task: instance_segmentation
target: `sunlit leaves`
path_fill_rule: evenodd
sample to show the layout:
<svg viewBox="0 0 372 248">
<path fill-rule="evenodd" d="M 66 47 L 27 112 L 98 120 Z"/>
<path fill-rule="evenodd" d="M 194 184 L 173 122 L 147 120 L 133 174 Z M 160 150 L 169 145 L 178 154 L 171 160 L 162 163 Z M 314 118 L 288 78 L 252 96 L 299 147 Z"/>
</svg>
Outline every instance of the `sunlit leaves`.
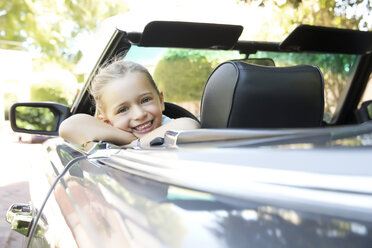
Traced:
<svg viewBox="0 0 372 248">
<path fill-rule="evenodd" d="M 18 41 L 22 42 L 24 49 L 40 52 L 47 59 L 60 62 L 75 60 L 71 47 L 73 43 L 68 41 L 72 40 L 81 33 L 87 33 L 94 32 L 99 22 L 110 16 L 122 13 L 127 11 L 127 5 L 122 1 L 94 0 L 14 0 L 10 1 L 0 1 L 0 40 L 13 41 Z"/>
<path fill-rule="evenodd" d="M 259 6 L 263 8 L 269 8 L 271 13 L 264 28 L 261 30 L 270 30 L 270 32 L 263 32 L 262 36 L 276 40 L 278 39 L 272 31 L 284 30 L 285 33 L 289 33 L 294 27 L 300 24 L 309 24 L 314 25 L 365 30 L 372 30 L 372 0 L 338 0 L 334 1 L 324 0 L 309 0 L 305 1 L 301 0 L 261 0 Z M 240 0 L 240 2 L 244 2 L 248 5 L 256 6 L 258 1 L 252 0 Z"/>
</svg>

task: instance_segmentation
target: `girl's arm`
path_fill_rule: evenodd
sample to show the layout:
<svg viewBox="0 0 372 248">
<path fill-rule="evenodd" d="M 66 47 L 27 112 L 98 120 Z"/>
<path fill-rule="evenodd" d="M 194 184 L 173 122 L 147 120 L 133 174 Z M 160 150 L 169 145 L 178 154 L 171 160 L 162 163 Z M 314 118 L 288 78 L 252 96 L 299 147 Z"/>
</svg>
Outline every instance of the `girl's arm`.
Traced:
<svg viewBox="0 0 372 248">
<path fill-rule="evenodd" d="M 196 129 L 200 128 L 200 124 L 196 121 L 190 118 L 184 117 L 182 118 L 178 118 L 171 121 L 161 126 L 140 138 L 140 145 L 143 146 L 149 146 L 149 144 L 154 138 L 159 137 L 164 137 L 166 131 L 171 130 L 177 131 L 178 130 L 189 130 Z M 131 145 L 136 146 L 136 142 L 138 141 L 135 141 L 131 143 Z"/>
<path fill-rule="evenodd" d="M 90 141 L 105 141 L 119 145 L 125 145 L 137 139 L 132 133 L 126 132 L 107 124 L 100 120 L 90 115 L 86 114 L 75 114 L 68 118 L 62 122 L 59 128 L 59 134 L 62 138 L 67 140 L 75 144 L 84 144 Z"/>
</svg>

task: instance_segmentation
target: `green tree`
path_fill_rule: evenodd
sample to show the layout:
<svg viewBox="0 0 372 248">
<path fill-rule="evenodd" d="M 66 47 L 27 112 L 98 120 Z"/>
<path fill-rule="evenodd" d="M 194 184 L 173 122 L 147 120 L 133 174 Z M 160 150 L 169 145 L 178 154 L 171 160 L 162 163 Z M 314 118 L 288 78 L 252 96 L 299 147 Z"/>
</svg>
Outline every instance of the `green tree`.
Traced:
<svg viewBox="0 0 372 248">
<path fill-rule="evenodd" d="M 365 30 L 372 30 L 371 18 L 372 8 L 372 0 L 337 0 L 333 1 L 325 0 L 308 0 L 304 1 L 300 0 L 237 0 L 238 3 L 244 3 L 245 7 L 252 8 L 256 8 L 256 12 L 262 11 L 262 19 L 258 20 L 260 23 L 260 31 L 248 38 L 254 40 L 262 40 L 281 41 L 300 24 L 305 24 L 343 28 Z"/>
<path fill-rule="evenodd" d="M 232 59 L 240 59 L 244 56 L 236 51 L 218 51 L 200 50 L 178 49 L 168 49 L 156 66 L 154 72 L 154 79 L 159 87 L 159 88 L 164 90 L 165 97 L 167 101 L 183 102 L 184 101 L 200 101 L 204 86 L 210 74 L 216 67 L 218 65 L 224 61 Z"/>
<path fill-rule="evenodd" d="M 248 5 L 260 3 L 258 4 L 263 8 L 270 8 L 272 11 L 271 18 L 268 19 L 267 24 L 267 28 L 271 28 L 273 24 L 284 28 L 286 33 L 292 30 L 296 26 L 300 24 L 306 24 L 344 28 L 366 30 L 372 29 L 372 23 L 367 20 L 371 18 L 372 6 L 372 0 L 337 0 L 333 1 L 325 0 L 314 0 L 310 1 L 294 0 L 238 0 L 238 2 L 244 2 Z"/>
<path fill-rule="evenodd" d="M 70 62 L 75 62 L 80 58 L 81 53 L 72 50 L 73 44 L 73 40 L 80 34 L 90 33 L 94 31 L 99 23 L 108 17 L 127 11 L 128 9 L 125 1 L 97 0 L 83 0 L 79 1 L 71 0 L 58 1 L 44 0 L 13 0 L 11 1 L 0 1 L 0 40 L 6 41 L 1 43 L 4 48 L 8 48 L 12 46 L 12 41 L 22 42 L 24 48 L 31 49 L 41 52 L 44 60 L 57 62 L 66 65 Z"/>
<path fill-rule="evenodd" d="M 160 89 L 164 89 L 165 99 L 168 101 L 189 101 L 200 100 L 204 85 L 209 75 L 212 71 L 214 67 L 212 62 L 210 62 L 205 54 L 192 50 L 182 50 L 170 49 L 157 64 L 154 73 L 154 79 L 157 83 Z"/>
<path fill-rule="evenodd" d="M 69 72 L 65 70 L 61 69 L 57 69 L 50 67 L 43 72 L 36 74 L 32 81 L 30 88 L 30 101 L 50 101 L 60 103 L 66 105 L 71 105 L 77 93 L 79 87 L 74 76 Z"/>
<path fill-rule="evenodd" d="M 30 88 L 30 100 L 35 102 L 40 101 L 50 101 L 60 103 L 66 105 L 70 105 L 73 99 L 73 95 L 71 91 L 72 90 L 67 89 L 63 83 L 64 82 L 54 81 L 49 81 L 41 83 L 33 84 L 32 84 Z"/>
<path fill-rule="evenodd" d="M 372 0 L 338 0 L 334 1 L 324 0 L 309 1 L 295 0 L 286 1 L 286 4 L 278 5 L 281 8 L 296 8 L 294 15 L 291 21 L 295 24 L 305 23 L 309 24 L 345 28 L 366 30 L 371 28 L 372 23 L 368 23 L 367 20 L 368 16 L 372 9 Z"/>
</svg>

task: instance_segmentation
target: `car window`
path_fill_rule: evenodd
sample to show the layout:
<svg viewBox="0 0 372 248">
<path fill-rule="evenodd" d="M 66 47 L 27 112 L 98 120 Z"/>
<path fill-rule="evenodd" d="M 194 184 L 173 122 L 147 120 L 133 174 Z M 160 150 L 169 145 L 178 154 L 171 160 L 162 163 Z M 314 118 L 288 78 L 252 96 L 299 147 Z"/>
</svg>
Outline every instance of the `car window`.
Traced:
<svg viewBox="0 0 372 248">
<path fill-rule="evenodd" d="M 178 104 L 197 116 L 200 114 L 200 102 L 205 83 L 213 70 L 222 62 L 233 59 L 241 59 L 245 57 L 237 51 L 223 51 L 201 50 L 186 49 L 164 48 L 148 48 L 132 46 L 126 55 L 125 59 L 137 62 L 145 66 L 151 73 L 160 90 L 164 91 L 165 101 Z"/>
</svg>

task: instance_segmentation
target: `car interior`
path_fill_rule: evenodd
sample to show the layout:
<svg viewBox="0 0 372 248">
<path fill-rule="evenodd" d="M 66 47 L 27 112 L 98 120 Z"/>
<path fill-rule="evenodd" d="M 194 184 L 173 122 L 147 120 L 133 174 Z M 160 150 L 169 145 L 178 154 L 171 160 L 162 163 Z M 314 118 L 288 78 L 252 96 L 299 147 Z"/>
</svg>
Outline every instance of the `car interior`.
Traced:
<svg viewBox="0 0 372 248">
<path fill-rule="evenodd" d="M 224 141 L 227 136 L 243 138 L 252 135 L 251 130 L 265 129 L 267 133 L 275 133 L 275 129 L 281 129 L 281 134 L 285 133 L 285 129 L 291 129 L 292 134 L 297 129 L 306 129 L 310 132 L 328 127 L 337 127 L 368 122 L 372 119 L 372 100 L 360 102 L 370 79 L 372 64 L 372 32 L 305 25 L 298 26 L 282 42 L 255 41 L 239 40 L 243 27 L 237 25 L 159 21 L 155 21 L 148 24 L 142 32 L 126 32 L 117 28 L 71 108 L 53 111 L 61 112 L 61 116 L 56 122 L 56 129 L 52 132 L 44 132 L 50 135 L 58 135 L 58 126 L 66 114 L 84 113 L 94 115 L 94 103 L 88 89 L 90 83 L 99 67 L 112 58 L 134 59 L 133 54 L 147 55 L 156 58 L 162 48 L 172 52 L 176 57 L 180 54 L 188 55 L 199 54 L 208 64 L 210 70 L 199 76 L 203 85 L 198 96 L 197 114 L 176 101 L 166 101 L 164 114 L 171 118 L 189 117 L 200 122 L 202 129 L 208 128 L 209 134 L 197 132 L 199 137 L 185 137 L 189 134 L 176 136 L 181 139 L 194 141 L 219 137 L 217 130 L 222 131 Z M 172 74 L 171 83 L 175 85 L 182 80 L 182 73 L 189 71 L 182 64 L 176 74 Z M 332 80 L 338 80 L 342 78 L 338 84 L 340 95 L 332 96 L 330 89 Z M 294 58 L 297 64 L 283 63 L 283 55 Z M 345 64 L 338 65 L 339 71 L 332 67 L 337 64 L 337 59 Z M 219 56 L 220 60 L 208 61 L 207 55 L 214 59 Z M 319 62 L 319 56 L 326 63 L 326 67 Z M 329 105 L 330 98 L 335 105 Z M 200 72 L 193 71 L 198 77 Z M 170 65 L 172 60 L 165 61 Z M 186 85 L 182 90 L 188 90 Z M 330 72 L 323 69 L 330 68 Z M 171 66 L 177 67 L 177 63 Z M 330 75 L 336 78 L 331 79 Z"/>
</svg>

